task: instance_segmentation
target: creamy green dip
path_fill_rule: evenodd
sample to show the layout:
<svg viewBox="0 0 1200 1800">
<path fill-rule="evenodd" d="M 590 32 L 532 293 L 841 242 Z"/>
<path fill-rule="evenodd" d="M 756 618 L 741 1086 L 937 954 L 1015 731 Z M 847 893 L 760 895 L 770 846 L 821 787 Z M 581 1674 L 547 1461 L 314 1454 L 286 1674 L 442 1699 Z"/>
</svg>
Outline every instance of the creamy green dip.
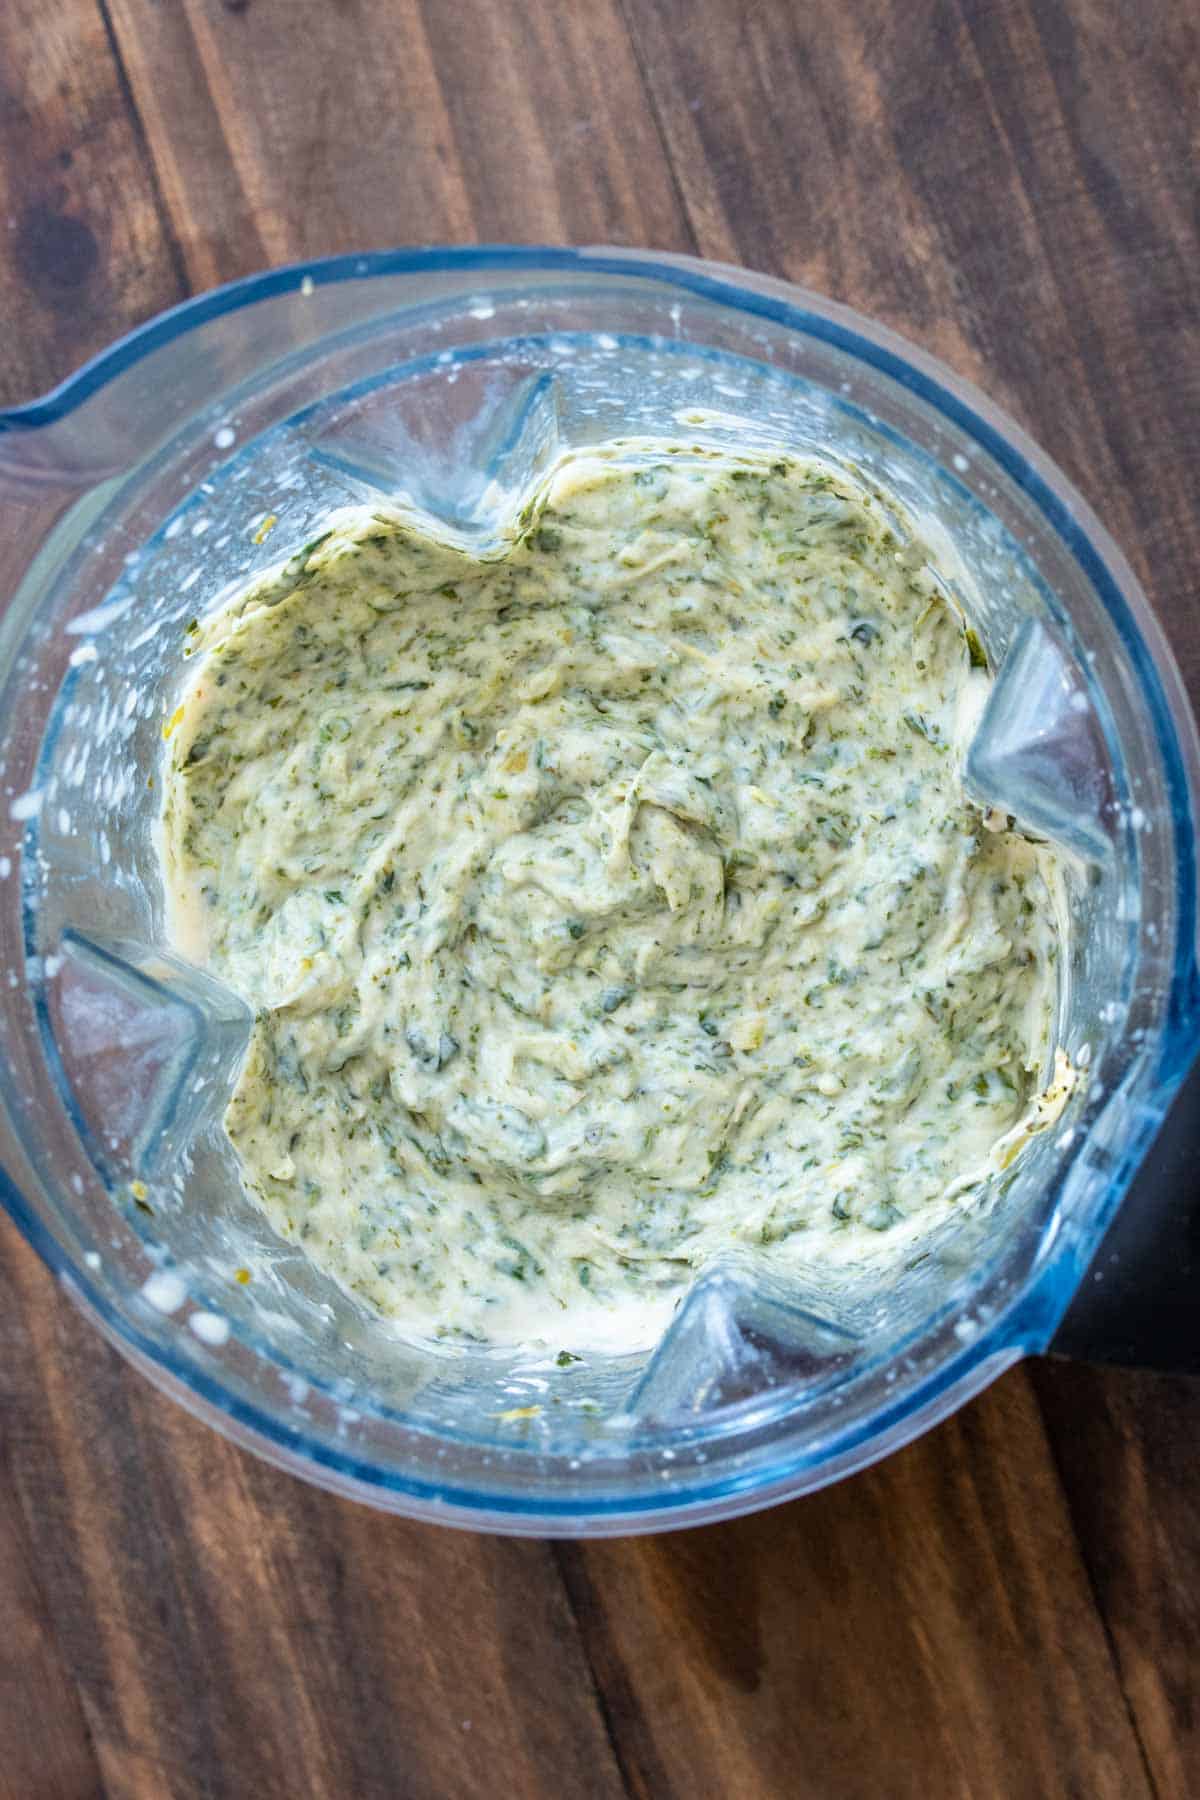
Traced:
<svg viewBox="0 0 1200 1800">
<path fill-rule="evenodd" d="M 198 668 L 169 729 L 163 848 L 175 937 L 255 1008 L 252 1042 L 226 1121 L 246 1181 L 275 1227 L 354 1294 L 413 1334 L 576 1345 L 651 1341 L 698 1267 L 733 1248 L 812 1276 L 910 1252 L 913 1238 L 963 1204 L 1058 1104 L 1049 1082 L 1059 929 L 1055 857 L 967 800 L 960 749 L 987 689 L 982 651 L 889 502 L 827 466 L 642 441 L 565 456 L 499 543 L 484 553 L 434 538 L 403 511 L 352 512 L 188 633 Z"/>
</svg>

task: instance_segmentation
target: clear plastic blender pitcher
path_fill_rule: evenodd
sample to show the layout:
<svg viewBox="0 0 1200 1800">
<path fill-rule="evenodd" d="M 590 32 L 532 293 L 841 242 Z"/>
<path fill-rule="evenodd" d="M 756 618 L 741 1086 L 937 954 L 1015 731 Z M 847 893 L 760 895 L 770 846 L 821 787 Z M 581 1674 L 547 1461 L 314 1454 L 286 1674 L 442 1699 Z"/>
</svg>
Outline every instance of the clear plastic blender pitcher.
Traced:
<svg viewBox="0 0 1200 1800">
<path fill-rule="evenodd" d="M 614 252 L 502 249 L 400 252 L 279 271 L 204 296 L 148 324 L 38 403 L 0 416 L 0 946 L 4 962 L 0 1145 L 11 1215 L 98 1328 L 154 1380 L 219 1429 L 307 1478 L 410 1515 L 498 1530 L 581 1534 L 653 1529 L 741 1512 L 825 1483 L 906 1441 L 1053 1335 L 1192 1057 L 1197 1032 L 1196 734 L 1177 673 L 1139 587 L 1097 520 L 1048 461 L 979 394 L 883 330 L 794 287 L 693 261 Z M 827 1290 L 778 1283 L 733 1260 L 702 1272 L 655 1350 L 570 1364 L 519 1352 L 414 1347 L 367 1313 L 280 1238 L 242 1192 L 221 1120 L 250 1023 L 243 1003 L 168 947 L 152 836 L 163 725 L 177 701 L 185 626 L 227 587 L 303 543 L 330 508 L 396 493 L 463 532 L 486 536 L 561 449 L 631 434 L 735 444 L 750 438 L 837 459 L 900 497 L 977 628 L 998 676 L 966 768 L 971 790 L 1070 853 L 1072 936 L 1060 997 L 1059 1040 L 1084 1076 L 1061 1118 L 987 1195 L 886 1278 Z"/>
</svg>

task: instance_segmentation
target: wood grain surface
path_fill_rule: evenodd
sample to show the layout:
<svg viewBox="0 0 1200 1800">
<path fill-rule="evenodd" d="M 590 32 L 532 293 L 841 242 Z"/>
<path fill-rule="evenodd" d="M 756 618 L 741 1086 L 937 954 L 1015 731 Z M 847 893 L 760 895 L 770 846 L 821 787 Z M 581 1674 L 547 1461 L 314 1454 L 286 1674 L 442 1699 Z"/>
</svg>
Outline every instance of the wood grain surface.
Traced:
<svg viewBox="0 0 1200 1800">
<path fill-rule="evenodd" d="M 752 1519 L 693 1533 L 591 1545 L 489 1540 L 404 1524 L 307 1488 L 229 1446 L 161 1398 L 83 1325 L 9 1226 L 0 1232 L 0 1792 L 6 1800 L 522 1796 L 774 1797 L 1186 1797 L 1200 1793 L 1200 1389 L 1185 1382 L 1048 1364 L 1013 1372 L 957 1418 L 884 1465 L 822 1494 Z M 978 381 L 1032 431 L 1091 499 L 1145 582 L 1200 696 L 1199 14 L 1188 0 L 443 0 L 3 0 L 0 25 L 0 401 L 32 398 L 120 332 L 190 292 L 285 259 L 416 241 L 602 241 L 694 250 L 809 283 L 888 322 Z"/>
</svg>

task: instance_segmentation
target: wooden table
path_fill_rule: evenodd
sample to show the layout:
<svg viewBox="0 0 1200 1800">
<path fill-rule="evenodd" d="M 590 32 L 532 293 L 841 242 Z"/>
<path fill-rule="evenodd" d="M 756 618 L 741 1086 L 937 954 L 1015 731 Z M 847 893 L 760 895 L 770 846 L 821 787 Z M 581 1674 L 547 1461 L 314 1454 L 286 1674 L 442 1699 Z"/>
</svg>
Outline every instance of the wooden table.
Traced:
<svg viewBox="0 0 1200 1800">
<path fill-rule="evenodd" d="M 702 1532 L 594 1545 L 489 1540 L 411 1525 L 324 1496 L 238 1452 L 161 1398 L 81 1323 L 11 1227 L 0 1230 L 0 1794 L 19 1800 L 425 1796 L 783 1796 L 1180 1797 L 1200 1793 L 1200 1390 L 1182 1381 L 1048 1365 L 1012 1372 L 958 1418 L 868 1475 L 766 1515 Z M 893 325 L 995 394 L 1069 472 L 1126 548 L 1200 693 L 1200 343 L 1196 185 L 1200 36 L 1189 0 L 400 0 L 4 0 L 0 20 L 0 400 L 36 395 L 124 329 L 192 292 L 286 259 L 415 241 L 607 241 L 695 251 L 807 282 Z"/>
</svg>

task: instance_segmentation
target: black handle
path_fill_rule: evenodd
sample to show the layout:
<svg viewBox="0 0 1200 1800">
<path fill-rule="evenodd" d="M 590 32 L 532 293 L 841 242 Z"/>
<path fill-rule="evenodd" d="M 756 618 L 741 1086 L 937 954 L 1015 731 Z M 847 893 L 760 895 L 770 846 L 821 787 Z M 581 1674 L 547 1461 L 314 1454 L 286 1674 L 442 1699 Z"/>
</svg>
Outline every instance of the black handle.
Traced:
<svg viewBox="0 0 1200 1800">
<path fill-rule="evenodd" d="M 1200 1375 L 1200 1063 L 1190 1072 L 1047 1350 L 1051 1355 Z"/>
</svg>

